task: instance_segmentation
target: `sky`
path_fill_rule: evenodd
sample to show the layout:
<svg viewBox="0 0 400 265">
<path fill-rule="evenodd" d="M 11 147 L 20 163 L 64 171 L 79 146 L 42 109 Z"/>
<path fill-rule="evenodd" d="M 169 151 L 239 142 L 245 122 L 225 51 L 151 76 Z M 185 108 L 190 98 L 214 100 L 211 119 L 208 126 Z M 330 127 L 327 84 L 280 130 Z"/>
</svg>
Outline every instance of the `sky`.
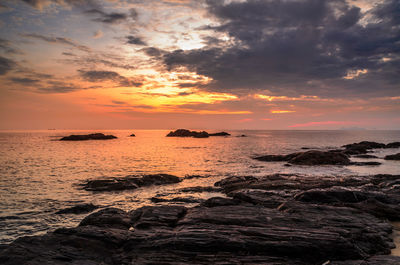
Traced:
<svg viewBox="0 0 400 265">
<path fill-rule="evenodd" d="M 0 129 L 174 129 L 179 128 L 202 129 L 297 129 L 304 130 L 337 129 L 400 129 L 400 1 L 395 0 L 123 0 L 4 0 L 0 2 Z"/>
</svg>

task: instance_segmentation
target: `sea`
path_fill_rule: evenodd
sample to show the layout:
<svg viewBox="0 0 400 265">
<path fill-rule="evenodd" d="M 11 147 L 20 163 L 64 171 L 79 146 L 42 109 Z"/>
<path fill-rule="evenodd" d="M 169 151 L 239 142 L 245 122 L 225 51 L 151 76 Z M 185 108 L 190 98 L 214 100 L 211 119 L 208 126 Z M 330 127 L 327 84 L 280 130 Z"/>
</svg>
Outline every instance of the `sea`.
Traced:
<svg viewBox="0 0 400 265">
<path fill-rule="evenodd" d="M 155 196 L 170 198 L 182 196 L 203 199 L 222 195 L 216 192 L 209 192 L 182 194 L 179 190 L 184 187 L 211 186 L 220 179 L 235 175 L 259 176 L 277 173 L 298 174 L 314 176 L 338 175 L 342 176 L 380 174 L 400 174 L 400 162 L 383 160 L 384 155 L 399 153 L 400 149 L 376 149 L 373 154 L 380 158 L 372 160 L 382 162 L 381 166 L 286 166 L 281 162 L 261 162 L 251 158 L 255 156 L 269 154 L 286 154 L 300 151 L 304 148 L 319 149 L 334 149 L 346 144 L 362 141 L 373 141 L 385 143 L 400 141 L 400 131 L 358 130 L 301 131 L 255 130 L 227 131 L 232 135 L 228 137 L 186 138 L 165 137 L 169 130 L 99 130 L 95 131 L 61 130 L 45 130 L 41 131 L 0 131 L 0 244 L 6 244 L 22 236 L 40 235 L 58 228 L 75 226 L 88 214 L 54 214 L 58 210 L 83 203 L 91 203 L 104 207 L 114 207 L 129 210 L 148 205 L 156 205 L 150 199 Z M 134 190 L 115 192 L 90 192 L 82 189 L 81 184 L 90 179 L 109 177 L 123 177 L 129 175 L 151 174 L 153 173 L 166 173 L 185 178 L 181 183 L 169 185 L 145 187 Z M 96 132 L 115 135 L 118 139 L 108 140 L 74 141 L 59 141 L 60 137 L 75 134 L 86 134 Z M 368 161 L 363 159 L 351 159 L 355 161 Z M 129 137 L 133 132 L 137 137 Z M 212 133 L 221 130 L 208 130 Z"/>
</svg>

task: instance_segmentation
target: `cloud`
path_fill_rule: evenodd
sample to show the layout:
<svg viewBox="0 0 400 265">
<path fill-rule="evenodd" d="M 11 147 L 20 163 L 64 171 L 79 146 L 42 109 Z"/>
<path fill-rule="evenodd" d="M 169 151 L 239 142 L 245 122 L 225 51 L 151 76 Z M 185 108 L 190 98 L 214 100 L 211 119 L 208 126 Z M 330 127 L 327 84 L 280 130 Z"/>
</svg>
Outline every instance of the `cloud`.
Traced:
<svg viewBox="0 0 400 265">
<path fill-rule="evenodd" d="M 16 63 L 13 61 L 7 58 L 0 56 L 0 75 L 4 75 L 5 74 L 11 70 L 16 66 Z"/>
<path fill-rule="evenodd" d="M 0 38 L 0 51 L 1 51 L 7 54 L 22 54 L 22 52 L 17 49 L 13 47 L 11 42 L 5 39 Z"/>
<path fill-rule="evenodd" d="M 36 79 L 29 78 L 25 77 L 13 77 L 8 79 L 15 83 L 19 83 L 18 84 L 30 86 L 31 85 L 37 84 L 40 80 Z"/>
<path fill-rule="evenodd" d="M 179 70 L 183 67 L 198 74 L 210 77 L 214 80 L 208 85 L 208 89 L 223 91 L 243 89 L 268 90 L 277 94 L 294 95 L 318 95 L 333 96 L 354 95 L 363 97 L 385 94 L 398 94 L 400 79 L 399 69 L 400 61 L 400 33 L 398 29 L 400 13 L 400 1 L 388 0 L 368 11 L 371 18 L 362 20 L 365 16 L 358 7 L 352 6 L 343 0 L 303 0 L 281 1 L 276 0 L 218 1 L 207 0 L 208 12 L 220 22 L 217 26 L 213 25 L 206 27 L 211 34 L 225 34 L 230 39 L 217 45 L 208 45 L 199 49 L 173 51 L 164 54 L 162 58 L 168 70 Z M 342 78 L 350 72 L 368 71 L 352 80 Z M 382 58 L 391 58 L 386 61 Z"/>
<path fill-rule="evenodd" d="M 91 15 L 95 16 L 97 17 L 93 19 L 93 21 L 100 22 L 108 24 L 117 24 L 125 21 L 131 18 L 135 20 L 136 19 L 138 15 L 135 9 L 130 9 L 129 13 L 121 13 L 115 12 L 107 13 L 107 12 L 102 10 L 102 9 L 97 8 L 95 9 L 86 10 L 85 13 Z"/>
<path fill-rule="evenodd" d="M 145 42 L 140 38 L 139 37 L 130 35 L 131 36 L 126 36 L 127 42 L 126 42 L 127 44 L 140 45 L 147 45 L 146 42 Z"/>
<path fill-rule="evenodd" d="M 38 88 L 36 92 L 48 94 L 61 93 L 68 93 L 86 89 L 88 88 L 81 87 L 71 83 L 60 81 L 48 81 L 46 85 Z"/>
<path fill-rule="evenodd" d="M 92 82 L 112 81 L 116 82 L 121 86 L 127 87 L 130 86 L 138 86 L 142 85 L 142 83 L 126 77 L 120 75 L 119 73 L 111 71 L 98 71 L 90 70 L 92 71 L 79 70 L 79 72 L 82 78 L 87 81 Z"/>
<path fill-rule="evenodd" d="M 96 30 L 98 31 L 94 32 L 93 37 L 94 39 L 98 39 L 103 37 L 104 34 L 103 33 L 101 30 Z"/>
<path fill-rule="evenodd" d="M 32 33 L 30 34 L 22 34 L 23 38 L 24 37 L 41 40 L 42 41 L 53 44 L 58 44 L 67 45 L 75 48 L 82 51 L 86 52 L 90 52 L 91 50 L 90 48 L 84 45 L 81 45 L 70 39 L 62 37 L 46 36 L 38 34 Z"/>
<path fill-rule="evenodd" d="M 97 7 L 98 5 L 97 1 L 95 0 L 20 0 L 22 1 L 36 9 L 40 10 L 41 11 L 46 8 L 53 4 L 53 5 L 57 5 L 63 7 L 87 8 L 93 7 Z"/>
</svg>

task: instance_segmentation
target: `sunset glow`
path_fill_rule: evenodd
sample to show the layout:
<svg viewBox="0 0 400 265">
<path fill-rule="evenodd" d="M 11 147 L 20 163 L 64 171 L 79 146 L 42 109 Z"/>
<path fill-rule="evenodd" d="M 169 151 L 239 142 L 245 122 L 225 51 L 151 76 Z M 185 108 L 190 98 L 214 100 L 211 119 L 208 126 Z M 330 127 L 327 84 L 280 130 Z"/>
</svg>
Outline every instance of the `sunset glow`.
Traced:
<svg viewBox="0 0 400 265">
<path fill-rule="evenodd" d="M 274 10 L 273 1 L 248 0 L 244 1 L 176 0 L 148 1 L 100 0 L 58 1 L 54 0 L 18 1 L 5 0 L 0 7 L 0 129 L 37 129 L 56 128 L 63 129 L 108 128 L 161 128 L 203 126 L 206 119 L 210 128 L 283 129 L 304 128 L 293 124 L 314 124 L 316 116 L 321 121 L 345 121 L 350 124 L 359 122 L 365 128 L 375 128 L 377 119 L 382 129 L 399 128 L 400 99 L 399 58 L 398 43 L 391 41 L 399 34 L 396 30 L 396 1 L 323 1 L 315 7 L 306 1 L 283 1 L 279 10 Z M 341 123 L 320 123 L 323 128 L 341 128 Z M 292 4 L 305 11 L 301 14 L 293 14 Z M 261 10 L 256 15 L 250 10 Z M 249 120 L 244 123 L 236 121 L 244 119 Z M 126 118 L 135 122 L 127 123 Z"/>
</svg>

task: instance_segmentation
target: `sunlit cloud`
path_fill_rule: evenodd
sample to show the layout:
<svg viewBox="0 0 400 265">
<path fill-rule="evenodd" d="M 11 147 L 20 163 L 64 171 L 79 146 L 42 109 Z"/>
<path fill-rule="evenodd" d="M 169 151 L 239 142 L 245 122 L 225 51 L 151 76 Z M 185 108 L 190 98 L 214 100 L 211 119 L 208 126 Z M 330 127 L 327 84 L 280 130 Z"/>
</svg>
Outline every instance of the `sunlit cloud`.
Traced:
<svg viewBox="0 0 400 265">
<path fill-rule="evenodd" d="M 289 110 L 271 110 L 270 112 L 273 114 L 280 114 L 293 113 L 297 111 Z"/>
</svg>

